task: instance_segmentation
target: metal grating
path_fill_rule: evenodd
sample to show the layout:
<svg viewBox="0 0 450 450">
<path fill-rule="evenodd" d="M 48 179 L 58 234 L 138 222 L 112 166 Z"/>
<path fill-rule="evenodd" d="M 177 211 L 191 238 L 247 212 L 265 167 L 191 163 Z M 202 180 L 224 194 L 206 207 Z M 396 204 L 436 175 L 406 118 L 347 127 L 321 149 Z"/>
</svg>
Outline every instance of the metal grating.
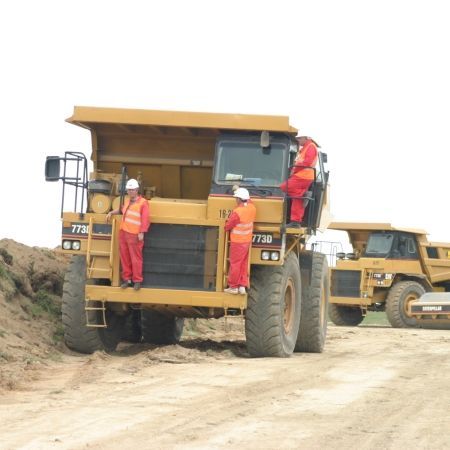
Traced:
<svg viewBox="0 0 450 450">
<path fill-rule="evenodd" d="M 347 270 L 332 270 L 331 275 L 331 295 L 338 297 L 350 297 L 359 298 L 360 296 L 361 271 Z"/>
<path fill-rule="evenodd" d="M 169 224 L 152 224 L 149 231 L 146 235 L 143 254 L 144 260 L 143 274 L 144 278 L 143 285 L 145 287 L 179 289 L 189 289 L 215 291 L 216 280 L 218 237 L 218 227 L 213 227 Z"/>
</svg>

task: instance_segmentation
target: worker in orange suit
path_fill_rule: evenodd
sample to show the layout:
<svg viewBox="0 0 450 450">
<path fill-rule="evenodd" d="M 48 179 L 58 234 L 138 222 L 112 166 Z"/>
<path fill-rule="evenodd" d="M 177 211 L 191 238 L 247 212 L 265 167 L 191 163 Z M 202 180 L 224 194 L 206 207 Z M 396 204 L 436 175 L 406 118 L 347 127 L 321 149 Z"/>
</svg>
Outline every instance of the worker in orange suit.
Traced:
<svg viewBox="0 0 450 450">
<path fill-rule="evenodd" d="M 233 195 L 236 199 L 237 206 L 227 220 L 225 224 L 225 231 L 230 231 L 230 243 L 229 260 L 230 262 L 228 276 L 228 288 L 223 291 L 232 294 L 245 294 L 246 290 L 249 286 L 248 265 L 249 252 L 251 247 L 254 221 L 256 216 L 256 208 L 250 200 L 250 196 L 248 190 L 244 188 L 237 188 Z"/>
<path fill-rule="evenodd" d="M 109 212 L 106 218 L 108 222 L 112 215 L 121 213 L 123 215 L 119 233 L 119 246 L 122 274 L 122 281 L 121 288 L 127 288 L 133 286 L 134 290 L 139 290 L 143 281 L 143 259 L 144 233 L 148 231 L 150 224 L 148 201 L 138 194 L 139 185 L 136 179 L 129 179 L 126 186 L 128 197 L 123 205 L 122 210 L 118 209 Z"/>
<path fill-rule="evenodd" d="M 281 190 L 287 193 L 288 197 L 292 197 L 290 218 L 291 222 L 286 225 L 288 227 L 299 228 L 303 219 L 305 210 L 304 205 L 304 199 L 300 198 L 307 192 L 314 179 L 314 170 L 310 169 L 315 167 L 318 157 L 318 145 L 311 137 L 302 136 L 297 138 L 299 149 L 289 178 L 280 185 Z"/>
</svg>

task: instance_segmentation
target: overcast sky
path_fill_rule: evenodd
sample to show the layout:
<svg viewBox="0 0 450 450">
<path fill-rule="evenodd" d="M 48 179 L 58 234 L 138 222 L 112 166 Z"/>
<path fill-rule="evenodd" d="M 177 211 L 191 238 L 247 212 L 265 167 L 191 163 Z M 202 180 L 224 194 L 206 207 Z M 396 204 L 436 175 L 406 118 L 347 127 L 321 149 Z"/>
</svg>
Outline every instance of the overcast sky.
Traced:
<svg viewBox="0 0 450 450">
<path fill-rule="evenodd" d="M 3 1 L 0 7 L 1 70 L 0 75 L 0 122 L 2 215 L 0 238 L 10 238 L 28 245 L 55 247 L 60 243 L 61 224 L 59 220 L 61 184 L 44 182 L 45 155 L 61 155 L 68 150 L 91 153 L 90 132 L 66 123 L 75 105 L 218 112 L 288 115 L 293 126 L 316 139 L 329 156 L 332 213 L 335 220 L 391 222 L 395 225 L 426 228 L 434 241 L 450 241 L 448 202 L 450 135 L 450 71 L 449 67 L 450 15 L 445 1 L 241 1 L 94 1 Z"/>
</svg>

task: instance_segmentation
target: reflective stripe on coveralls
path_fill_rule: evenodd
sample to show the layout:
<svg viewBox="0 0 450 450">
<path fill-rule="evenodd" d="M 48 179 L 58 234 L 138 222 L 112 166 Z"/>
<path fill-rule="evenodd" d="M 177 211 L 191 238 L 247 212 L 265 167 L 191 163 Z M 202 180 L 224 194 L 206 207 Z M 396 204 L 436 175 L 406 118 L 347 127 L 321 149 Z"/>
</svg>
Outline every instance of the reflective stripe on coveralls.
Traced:
<svg viewBox="0 0 450 450">
<path fill-rule="evenodd" d="M 230 232 L 230 241 L 237 243 L 251 243 L 252 240 L 253 226 L 256 215 L 256 207 L 250 202 L 245 203 L 247 204 L 242 204 L 233 210 L 240 217 L 240 221 Z"/>
<path fill-rule="evenodd" d="M 129 233 L 137 235 L 140 231 L 141 225 L 141 208 L 144 202 L 148 201 L 142 197 L 138 197 L 138 199 L 132 204 L 130 204 L 130 200 L 128 198 L 125 202 L 122 209 L 122 213 L 123 215 L 120 229 Z"/>
</svg>

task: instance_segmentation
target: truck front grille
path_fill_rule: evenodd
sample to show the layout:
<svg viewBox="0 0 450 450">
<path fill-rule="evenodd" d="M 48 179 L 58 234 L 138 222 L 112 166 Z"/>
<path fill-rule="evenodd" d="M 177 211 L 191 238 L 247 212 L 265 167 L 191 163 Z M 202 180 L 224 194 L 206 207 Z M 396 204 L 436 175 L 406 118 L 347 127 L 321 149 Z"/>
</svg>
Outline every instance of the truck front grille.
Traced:
<svg viewBox="0 0 450 450">
<path fill-rule="evenodd" d="M 143 277 L 144 275 L 143 287 L 159 288 L 205 290 L 215 290 L 217 261 L 218 235 L 218 227 L 213 227 L 169 224 L 152 224 L 149 231 L 146 235 L 143 254 L 144 260 Z"/>
<path fill-rule="evenodd" d="M 338 297 L 349 297 L 358 298 L 360 297 L 360 293 L 361 271 L 349 270 L 332 270 L 331 277 L 331 295 Z"/>
</svg>

